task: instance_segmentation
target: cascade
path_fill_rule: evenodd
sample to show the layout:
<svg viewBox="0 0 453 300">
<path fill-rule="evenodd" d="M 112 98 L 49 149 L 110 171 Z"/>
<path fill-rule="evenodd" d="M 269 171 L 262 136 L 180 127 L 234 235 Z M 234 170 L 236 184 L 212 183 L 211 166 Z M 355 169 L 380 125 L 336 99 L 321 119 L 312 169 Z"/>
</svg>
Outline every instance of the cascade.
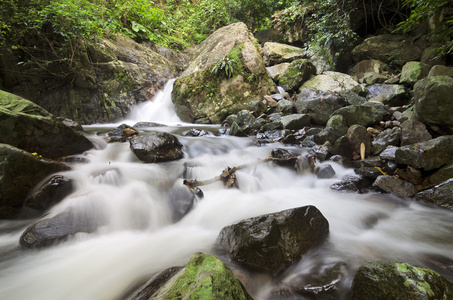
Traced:
<svg viewBox="0 0 453 300">
<path fill-rule="evenodd" d="M 345 285 L 350 285 L 355 270 L 362 264 L 369 261 L 384 260 L 403 261 L 435 268 L 427 262 L 435 258 L 453 260 L 452 220 L 453 212 L 419 204 L 410 199 L 374 193 L 363 194 L 343 193 L 331 190 L 329 186 L 347 175 L 353 175 L 353 171 L 330 161 L 337 174 L 332 179 L 318 179 L 312 174 L 297 175 L 293 171 L 267 163 L 256 164 L 257 159 L 265 159 L 273 148 L 285 148 L 303 153 L 303 149 L 276 143 L 257 145 L 253 139 L 219 135 L 219 126 L 195 126 L 212 133 L 201 137 L 187 136 L 183 134 L 195 125 L 182 123 L 176 115 L 170 99 L 172 82 L 153 101 L 139 106 L 128 118 L 127 123 L 139 121 L 163 123 L 170 126 L 140 129 L 142 136 L 153 129 L 174 133 L 183 145 L 184 159 L 158 164 L 141 163 L 130 150 L 129 143 L 107 143 L 94 133 L 107 132 L 116 124 L 86 127 L 97 147 L 83 155 L 89 163 L 72 163 L 72 169 L 63 174 L 75 181 L 76 190 L 48 212 L 49 217 L 70 209 L 75 209 L 102 223 L 93 233 L 77 233 L 62 244 L 39 250 L 29 250 L 19 247 L 19 237 L 31 221 L 0 221 L 0 299 L 94 299 L 98 300 L 123 299 L 131 289 L 155 273 L 170 267 L 184 265 L 195 252 L 215 254 L 214 243 L 221 229 L 243 219 L 286 209 L 308 205 L 315 205 L 329 221 L 330 231 L 328 244 L 309 254 L 278 278 L 279 282 L 285 283 L 306 278 L 310 273 L 336 263 L 347 264 Z M 203 180 L 219 175 L 223 168 L 249 164 L 250 167 L 236 171 L 240 188 L 226 190 L 219 182 L 203 186 L 204 198 L 196 200 L 191 211 L 178 222 L 173 222 L 168 200 L 172 190 L 182 186 L 183 178 Z M 248 280 L 247 289 L 255 300 L 267 300 L 275 282 L 266 276 L 257 276 Z"/>
</svg>

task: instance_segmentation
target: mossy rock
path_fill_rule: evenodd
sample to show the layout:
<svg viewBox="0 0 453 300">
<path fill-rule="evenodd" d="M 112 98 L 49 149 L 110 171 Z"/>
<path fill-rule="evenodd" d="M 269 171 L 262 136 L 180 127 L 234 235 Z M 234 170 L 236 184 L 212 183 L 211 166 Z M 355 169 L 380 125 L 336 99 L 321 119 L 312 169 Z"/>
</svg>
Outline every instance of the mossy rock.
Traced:
<svg viewBox="0 0 453 300">
<path fill-rule="evenodd" d="M 92 148 L 92 144 L 84 135 L 65 125 L 50 113 L 32 102 L 15 95 L 0 90 L 0 143 L 8 144 L 30 152 L 35 152 L 47 158 L 58 158 L 64 156 L 71 155 L 83 152 Z"/>
<path fill-rule="evenodd" d="M 285 90 L 291 90 L 296 91 L 303 83 L 309 79 L 311 75 L 316 75 L 316 67 L 308 60 L 304 59 L 300 59 L 292 62 L 291 63 L 286 71 L 280 76 L 279 84 L 285 88 Z"/>
<path fill-rule="evenodd" d="M 156 292 L 148 299 L 185 299 L 189 300 L 208 299 L 239 300 L 253 300 L 238 279 L 233 274 L 227 265 L 214 256 L 207 255 L 200 253 L 193 255 L 185 267 L 170 279 Z"/>
<path fill-rule="evenodd" d="M 371 300 L 404 299 L 411 300 L 430 299 L 434 300 L 441 299 L 453 299 L 453 284 L 434 271 L 429 269 L 415 266 L 408 263 L 401 263 L 385 261 L 371 262 L 360 267 L 355 275 L 351 290 L 350 300 Z"/>
</svg>

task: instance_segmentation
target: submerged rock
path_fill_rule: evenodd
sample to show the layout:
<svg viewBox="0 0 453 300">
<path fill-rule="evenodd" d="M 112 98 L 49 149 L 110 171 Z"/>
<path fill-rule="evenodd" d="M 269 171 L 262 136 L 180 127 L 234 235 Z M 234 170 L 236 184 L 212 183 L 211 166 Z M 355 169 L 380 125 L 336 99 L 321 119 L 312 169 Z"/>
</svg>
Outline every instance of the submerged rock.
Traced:
<svg viewBox="0 0 453 300">
<path fill-rule="evenodd" d="M 415 266 L 408 263 L 401 263 L 384 261 L 366 263 L 358 269 L 353 281 L 350 300 L 377 299 L 428 299 L 432 300 L 445 299 L 453 299 L 453 284 L 434 271 L 429 269 Z"/>
<path fill-rule="evenodd" d="M 218 237 L 217 242 L 224 247 L 233 260 L 241 264 L 254 268 L 276 273 L 300 259 L 308 251 L 320 246 L 327 239 L 329 232 L 329 223 L 315 206 L 306 206 L 298 208 L 286 210 L 279 212 L 247 219 L 235 224 L 223 228 Z"/>
<path fill-rule="evenodd" d="M 92 148 L 93 144 L 81 133 L 65 125 L 53 115 L 34 103 L 18 96 L 0 90 L 0 143 L 5 143 L 30 152 L 35 152 L 45 157 L 54 159 L 65 156 L 81 153 Z"/>
<path fill-rule="evenodd" d="M 167 281 L 160 288 L 151 295 L 143 299 L 216 299 L 235 300 L 252 300 L 242 284 L 233 274 L 228 266 L 219 259 L 214 256 L 207 255 L 200 253 L 193 255 L 187 265 L 167 280 L 165 278 L 161 281 Z M 142 299 L 144 298 L 132 298 L 135 299 Z"/>
<path fill-rule="evenodd" d="M 139 159 L 144 162 L 149 163 L 155 163 L 168 161 L 175 160 L 179 159 L 183 157 L 182 145 L 174 135 L 164 132 L 152 132 L 146 135 L 137 137 L 133 137 L 130 141 L 130 148 Z"/>
<path fill-rule="evenodd" d="M 48 159 L 43 159 L 29 153 L 6 144 L 0 144 L 0 218 L 10 218 L 16 216 L 20 211 L 29 192 L 42 180 L 53 173 L 59 172 L 68 169 L 65 165 Z"/>
</svg>

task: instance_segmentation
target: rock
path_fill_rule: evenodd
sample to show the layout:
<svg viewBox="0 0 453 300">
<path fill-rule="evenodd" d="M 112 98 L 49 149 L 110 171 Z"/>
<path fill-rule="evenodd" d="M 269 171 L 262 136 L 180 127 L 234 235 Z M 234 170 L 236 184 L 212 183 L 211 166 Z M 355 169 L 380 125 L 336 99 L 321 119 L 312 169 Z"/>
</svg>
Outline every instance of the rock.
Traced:
<svg viewBox="0 0 453 300">
<path fill-rule="evenodd" d="M 383 150 L 379 156 L 382 160 L 385 160 L 396 161 L 396 152 L 399 148 L 400 147 L 389 145 L 391 146 L 387 146 L 384 151 Z"/>
<path fill-rule="evenodd" d="M 351 91 L 346 91 L 345 96 L 345 98 L 348 104 L 353 105 L 360 105 L 366 103 L 367 101 L 365 97 L 360 96 L 356 93 Z"/>
<path fill-rule="evenodd" d="M 280 119 L 280 121 L 282 124 L 284 129 L 297 130 L 299 130 L 305 127 L 310 125 L 310 121 L 311 119 L 309 115 L 305 114 L 290 114 L 292 115 L 285 116 Z"/>
<path fill-rule="evenodd" d="M 266 111 L 267 107 L 263 102 L 264 101 L 255 100 L 253 102 L 252 100 L 249 104 L 248 110 L 252 112 L 256 116 L 258 116 L 262 114 Z"/>
<path fill-rule="evenodd" d="M 355 174 L 365 177 L 369 179 L 373 179 L 373 181 L 379 177 L 380 176 L 382 176 L 382 171 L 377 168 L 373 166 L 363 166 L 356 169 L 354 169 Z"/>
<path fill-rule="evenodd" d="M 297 91 L 298 88 L 313 75 L 317 74 L 316 73 L 316 68 L 309 60 L 305 59 L 299 59 L 291 62 L 291 63 L 286 70 L 280 77 L 279 84 L 284 87 L 285 90 L 290 91 Z"/>
<path fill-rule="evenodd" d="M 368 60 L 363 60 L 359 62 L 355 65 L 349 70 L 348 74 L 352 76 L 356 76 L 359 79 L 363 78 L 366 74 L 374 73 L 375 74 L 382 74 L 383 72 L 387 72 L 391 71 L 387 64 L 384 63 L 378 60 L 372 59 Z"/>
<path fill-rule="evenodd" d="M 219 259 L 214 256 L 207 255 L 200 253 L 196 253 L 191 258 L 186 266 L 166 281 L 164 285 L 146 299 L 182 299 L 180 295 L 184 295 L 184 299 L 213 299 L 244 300 L 252 300 L 242 284 L 233 274 L 228 266 Z"/>
<path fill-rule="evenodd" d="M 130 141 L 130 148 L 139 159 L 144 162 L 149 163 L 154 163 L 175 160 L 179 159 L 183 157 L 182 146 L 176 137 L 171 134 L 164 132 L 150 132 L 145 136 L 133 137 Z"/>
<path fill-rule="evenodd" d="M 287 62 L 291 62 L 297 59 L 306 58 L 306 50 L 296 47 L 284 44 L 272 42 L 264 43 L 263 51 L 264 55 L 264 61 L 267 66 L 270 66 Z"/>
<path fill-rule="evenodd" d="M 412 119 L 409 119 L 401 124 L 401 144 L 402 146 L 420 143 L 428 141 L 432 139 L 431 135 L 428 131 L 423 123 Z"/>
<path fill-rule="evenodd" d="M 449 67 L 442 65 L 434 65 L 430 70 L 428 76 L 446 76 L 453 77 L 453 67 Z"/>
<path fill-rule="evenodd" d="M 278 82 L 279 81 L 281 76 L 285 73 L 288 68 L 290 64 L 291 63 L 282 63 L 276 65 L 270 66 L 266 68 L 268 71 L 272 79 L 276 82 Z"/>
<path fill-rule="evenodd" d="M 300 93 L 305 89 L 315 89 L 326 92 L 331 92 L 344 93 L 349 90 L 354 90 L 359 87 L 359 83 L 350 76 L 342 73 L 330 71 L 325 71 L 323 74 L 314 76 L 303 84 L 299 89 Z"/>
<path fill-rule="evenodd" d="M 437 48 L 441 45 L 433 45 L 426 47 L 422 53 L 421 62 L 432 66 L 437 65 L 445 65 L 446 63 L 446 56 L 438 51 Z"/>
<path fill-rule="evenodd" d="M 211 133 L 205 130 L 194 128 L 192 128 L 183 134 L 184 136 L 199 137 L 204 136 L 211 135 Z"/>
<path fill-rule="evenodd" d="M 247 266 L 276 273 L 287 267 L 300 259 L 308 251 L 320 246 L 326 239 L 329 233 L 329 226 L 328 222 L 317 208 L 313 206 L 306 206 L 304 207 L 296 208 L 244 220 L 236 224 L 225 227 L 221 230 L 217 242 L 222 245 L 233 260 Z"/>
<path fill-rule="evenodd" d="M 428 74 L 430 71 L 431 67 L 430 65 L 419 62 L 413 61 L 409 61 L 411 62 L 408 62 L 403 66 L 401 74 L 400 83 L 401 84 L 412 86 L 413 85 L 418 81 L 428 76 Z"/>
<path fill-rule="evenodd" d="M 0 144 L 0 219 L 11 218 L 17 215 L 20 211 L 29 192 L 41 181 L 53 173 L 63 171 L 68 169 L 65 165 L 48 159 L 43 159 L 24 151 L 9 145 L 4 144 Z"/>
<path fill-rule="evenodd" d="M 331 116 L 338 115 L 342 115 L 348 127 L 357 124 L 366 127 L 372 126 L 379 123 L 382 120 L 391 115 L 390 113 L 384 106 L 377 103 L 375 103 L 381 106 L 372 106 L 367 104 L 360 105 L 351 105 L 344 107 L 338 109 L 333 112 Z"/>
<path fill-rule="evenodd" d="M 345 99 L 341 95 L 331 92 L 324 92 L 319 90 L 313 89 L 305 89 L 299 94 L 298 98 L 295 103 L 296 112 L 300 114 L 305 114 L 309 115 L 314 124 L 325 125 L 329 119 L 331 114 L 338 109 L 346 105 Z"/>
<path fill-rule="evenodd" d="M 152 122 L 138 122 L 131 127 L 134 128 L 143 128 L 160 127 L 166 127 L 166 125 L 158 123 Z"/>
<path fill-rule="evenodd" d="M 288 100 L 280 100 L 277 105 L 276 108 L 276 112 L 281 114 L 284 115 L 292 114 L 294 110 L 294 104 L 292 101 Z"/>
<path fill-rule="evenodd" d="M 418 118 L 432 130 L 440 134 L 453 134 L 453 121 L 451 117 L 453 113 L 453 101 L 451 101 L 451 96 L 453 93 L 453 78 L 446 76 L 433 76 L 424 79 L 416 83 L 414 87 L 414 98 L 415 102 L 414 111 Z"/>
<path fill-rule="evenodd" d="M 182 267 L 172 267 L 165 270 L 155 275 L 149 280 L 139 289 L 135 292 L 129 297 L 126 299 L 133 300 L 147 300 L 176 274 L 184 268 Z"/>
<path fill-rule="evenodd" d="M 409 103 L 409 97 L 404 86 L 401 85 L 378 84 L 367 87 L 369 94 L 367 98 L 371 101 L 377 101 L 381 102 L 386 105 L 393 106 L 401 106 Z"/>
<path fill-rule="evenodd" d="M 330 164 L 324 164 L 322 165 L 321 165 L 317 168 L 316 173 L 318 179 L 329 179 L 335 176 L 336 174 L 335 170 L 333 168 Z"/>
<path fill-rule="evenodd" d="M 85 212 L 80 212 L 73 210 L 62 212 L 52 217 L 43 218 L 27 228 L 21 236 L 20 241 L 21 246 L 28 248 L 41 248 L 50 246 L 58 242 L 64 241 L 71 235 L 81 232 L 90 233 L 95 231 L 102 221 L 101 218 L 97 217 Z"/>
<path fill-rule="evenodd" d="M 442 136 L 432 140 L 414 145 L 403 146 L 397 149 L 395 154 L 397 163 L 402 164 L 409 165 L 413 167 L 427 171 L 436 169 L 453 162 L 453 145 L 453 136 Z"/>
<path fill-rule="evenodd" d="M 363 143 L 365 147 L 365 157 L 367 157 L 371 155 L 372 151 L 371 145 L 372 137 L 365 127 L 361 125 L 356 124 L 348 128 L 346 135 L 347 137 L 352 150 L 356 152 L 356 153 L 360 155 L 361 153 L 361 144 Z"/>
<path fill-rule="evenodd" d="M 397 169 L 394 173 L 395 176 L 409 182 L 414 185 L 421 185 L 423 180 L 422 176 L 421 171 L 410 166 L 409 166 L 405 169 Z"/>
<path fill-rule="evenodd" d="M 386 83 L 389 78 L 386 76 L 380 74 L 374 73 L 366 73 L 363 78 L 358 81 L 361 83 L 365 83 L 368 85 L 372 85 Z"/>
<path fill-rule="evenodd" d="M 401 67 L 407 62 L 412 61 L 420 61 L 422 53 L 422 49 L 413 44 L 402 36 L 396 35 L 385 34 L 383 35 L 375 36 L 365 39 L 363 43 L 354 48 L 352 52 L 353 57 L 356 62 L 372 59 L 381 61 L 386 64 L 394 66 Z"/>
<path fill-rule="evenodd" d="M 115 128 L 107 134 L 110 137 L 119 137 L 123 136 L 123 131 L 126 129 L 132 129 L 134 128 L 126 124 L 122 124 Z"/>
<path fill-rule="evenodd" d="M 392 193 L 398 196 L 404 197 L 413 196 L 417 192 L 417 188 L 411 183 L 401 179 L 392 176 L 386 175 L 380 175 L 373 184 L 373 186 L 377 187 L 388 193 Z"/>
<path fill-rule="evenodd" d="M 379 154 L 389 146 L 400 146 L 401 134 L 401 129 L 397 127 L 395 127 L 391 129 L 388 129 L 380 133 L 372 142 L 372 153 L 375 155 Z"/>
<path fill-rule="evenodd" d="M 350 300 L 376 299 L 449 299 L 453 297 L 453 284 L 434 271 L 426 268 L 419 267 L 406 263 L 402 263 L 383 261 L 370 262 L 360 267 L 357 271 L 352 284 Z"/>
<path fill-rule="evenodd" d="M 172 215 L 173 222 L 177 222 L 180 220 L 192 209 L 195 197 L 195 195 L 190 191 L 188 187 L 184 186 L 177 187 L 173 187 L 168 193 L 168 203 L 170 207 Z"/>
<path fill-rule="evenodd" d="M 360 193 L 365 193 L 369 187 L 371 183 L 366 177 L 362 176 L 347 176 L 349 177 L 343 179 L 341 182 L 335 183 L 330 186 L 331 189 L 339 191 L 351 192 Z"/>
<path fill-rule="evenodd" d="M 448 164 L 437 171 L 429 177 L 429 183 L 433 185 L 437 185 L 451 178 L 453 178 L 453 164 Z"/>
<path fill-rule="evenodd" d="M 256 47 L 253 36 L 244 23 L 235 23 L 219 29 L 195 48 L 193 52 L 194 59 L 189 66 L 175 82 L 172 93 L 172 97 L 177 115 L 185 122 L 197 122 L 197 120 L 206 120 L 215 124 L 220 123 L 229 115 L 248 108 L 249 102 L 259 99 L 263 99 L 264 95 L 272 94 L 278 91 L 270 76 Z M 221 64 L 221 59 L 233 68 L 231 73 L 226 73 Z"/>
<path fill-rule="evenodd" d="M 32 102 L 15 95 L 0 90 L 0 143 L 9 144 L 13 146 L 27 151 L 31 153 L 35 152 L 44 157 L 56 159 L 61 157 L 80 153 L 90 149 L 94 146 L 84 135 L 65 125 L 50 113 Z"/>
<path fill-rule="evenodd" d="M 348 160 L 351 160 L 352 158 L 353 151 L 349 142 L 348 138 L 344 135 L 337 139 L 333 145 L 329 150 L 332 155 L 339 155 L 343 157 Z"/>
<path fill-rule="evenodd" d="M 336 140 L 347 133 L 348 128 L 344 119 L 341 115 L 336 115 L 331 117 L 327 123 L 325 128 L 319 133 L 314 136 L 314 141 L 318 144 L 324 144 L 327 140 L 332 144 L 335 144 Z"/>
<path fill-rule="evenodd" d="M 36 210 L 43 211 L 48 209 L 52 206 L 59 202 L 74 191 L 74 184 L 72 180 L 62 175 L 54 175 L 45 182 L 25 200 L 25 206 Z"/>
<path fill-rule="evenodd" d="M 419 201 L 423 201 L 434 204 L 441 207 L 449 209 L 453 209 L 453 200 L 451 196 L 453 193 L 453 178 L 450 178 L 444 182 L 437 185 L 432 188 L 425 190 L 415 194 L 415 199 Z"/>
</svg>

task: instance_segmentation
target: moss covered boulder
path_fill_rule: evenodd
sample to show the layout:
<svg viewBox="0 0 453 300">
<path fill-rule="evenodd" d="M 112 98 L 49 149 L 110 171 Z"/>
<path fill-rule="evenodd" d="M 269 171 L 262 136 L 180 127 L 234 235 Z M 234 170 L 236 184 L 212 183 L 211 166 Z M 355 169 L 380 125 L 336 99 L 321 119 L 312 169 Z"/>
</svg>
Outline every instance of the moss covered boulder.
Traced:
<svg viewBox="0 0 453 300">
<path fill-rule="evenodd" d="M 67 167 L 57 162 L 51 160 L 40 158 L 27 152 L 9 145 L 4 144 L 0 144 L 0 218 L 10 218 L 14 217 L 19 213 L 28 194 L 36 185 L 46 177 L 53 173 L 66 170 Z"/>
<path fill-rule="evenodd" d="M 408 263 L 401 263 L 385 261 L 371 262 L 364 265 L 359 268 L 354 278 L 352 286 L 350 300 L 361 300 L 365 299 L 370 300 L 405 299 L 409 300 L 430 299 L 434 300 L 441 299 L 453 299 L 453 284 L 434 271 L 429 269 L 415 266 Z"/>
<path fill-rule="evenodd" d="M 177 115 L 184 121 L 202 123 L 221 123 L 227 116 L 248 108 L 251 101 L 260 100 L 267 94 L 277 93 L 277 89 L 264 65 L 253 36 L 244 23 L 236 23 L 219 29 L 194 49 L 193 54 L 193 59 L 188 68 L 183 72 L 182 76 L 175 81 L 172 96 Z"/>
<path fill-rule="evenodd" d="M 311 75 L 316 75 L 316 68 L 309 60 L 303 59 L 299 59 L 291 62 L 288 68 L 281 76 L 279 80 L 279 84 L 285 88 L 285 90 L 291 90 L 296 91 L 303 83 L 309 79 Z"/>
<path fill-rule="evenodd" d="M 55 158 L 80 153 L 93 147 L 92 143 L 82 134 L 65 125 L 50 113 L 32 102 L 15 95 L 0 90 L 0 143 L 9 144 L 32 153 L 35 152 L 44 157 L 51 158 Z"/>
<path fill-rule="evenodd" d="M 307 56 L 306 50 L 290 45 L 272 42 L 268 42 L 264 44 L 264 60 L 265 64 L 269 66 L 286 62 L 290 62 L 297 59 L 306 58 Z"/>
<path fill-rule="evenodd" d="M 193 255 L 185 267 L 174 275 L 158 290 L 147 299 L 191 299 L 195 300 L 202 299 L 248 300 L 253 300 L 238 279 L 233 274 L 227 265 L 217 258 L 213 256 L 198 253 Z"/>
<path fill-rule="evenodd" d="M 344 94 L 347 91 L 353 90 L 360 89 L 358 82 L 354 80 L 351 76 L 342 73 L 331 71 L 326 71 L 322 74 L 318 75 L 312 77 L 304 83 L 299 89 L 300 93 L 305 89 L 315 89 L 326 92 L 335 92 Z"/>
</svg>

